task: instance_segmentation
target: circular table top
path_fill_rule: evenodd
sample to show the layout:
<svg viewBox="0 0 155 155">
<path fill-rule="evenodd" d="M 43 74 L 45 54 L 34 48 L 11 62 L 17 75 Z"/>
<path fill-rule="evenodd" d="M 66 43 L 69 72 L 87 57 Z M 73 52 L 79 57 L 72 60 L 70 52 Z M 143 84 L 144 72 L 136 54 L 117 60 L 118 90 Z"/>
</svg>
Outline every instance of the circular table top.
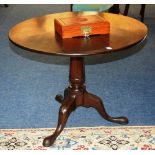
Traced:
<svg viewBox="0 0 155 155">
<path fill-rule="evenodd" d="M 9 39 L 15 44 L 21 47 L 35 52 L 39 52 L 47 54 L 51 54 L 71 56 L 83 56 L 97 54 L 103 54 L 120 50 L 129 47 L 138 43 L 145 39 L 147 35 L 147 29 L 146 25 L 139 21 L 135 19 L 121 15 L 115 14 L 106 13 L 90 12 L 66 12 L 62 13 L 59 13 L 46 15 L 29 19 L 22 22 L 16 25 L 10 29 L 9 34 Z M 90 36 L 88 40 L 83 37 L 63 39 L 55 32 L 54 25 L 54 19 L 57 18 L 80 16 L 89 15 L 95 15 L 95 14 L 100 16 L 104 18 L 110 22 L 110 35 L 102 35 Z"/>
</svg>

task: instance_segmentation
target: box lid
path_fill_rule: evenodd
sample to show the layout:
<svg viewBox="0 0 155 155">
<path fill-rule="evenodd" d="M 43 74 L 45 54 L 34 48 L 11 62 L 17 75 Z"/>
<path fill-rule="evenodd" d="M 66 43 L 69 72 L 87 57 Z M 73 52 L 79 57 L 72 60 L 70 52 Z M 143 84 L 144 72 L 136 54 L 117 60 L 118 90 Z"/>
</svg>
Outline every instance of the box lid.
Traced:
<svg viewBox="0 0 155 155">
<path fill-rule="evenodd" d="M 91 15 L 87 16 L 81 16 L 66 18 L 62 18 L 58 19 L 62 21 L 60 22 L 62 22 L 64 26 L 68 26 L 80 24 L 81 25 L 85 24 L 98 23 L 105 21 L 104 18 L 101 17 L 97 15 Z"/>
</svg>

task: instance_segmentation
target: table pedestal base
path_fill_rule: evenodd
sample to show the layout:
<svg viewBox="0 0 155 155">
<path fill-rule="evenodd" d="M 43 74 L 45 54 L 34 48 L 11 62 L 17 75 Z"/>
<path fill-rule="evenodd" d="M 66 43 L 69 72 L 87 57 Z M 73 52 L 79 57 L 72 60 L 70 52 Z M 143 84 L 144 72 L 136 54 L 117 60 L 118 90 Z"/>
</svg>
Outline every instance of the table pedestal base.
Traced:
<svg viewBox="0 0 155 155">
<path fill-rule="evenodd" d="M 122 124 L 126 124 L 128 123 L 128 119 L 125 117 L 112 117 L 108 115 L 105 109 L 101 99 L 99 97 L 88 92 L 87 92 L 84 84 L 85 80 L 84 62 L 83 58 L 77 58 L 71 57 L 70 66 L 70 84 L 68 88 L 64 90 L 64 96 L 60 95 L 57 95 L 55 99 L 62 104 L 61 105 L 59 112 L 58 124 L 56 129 L 54 133 L 50 136 L 46 137 L 43 142 L 44 147 L 48 147 L 52 145 L 55 141 L 64 128 L 66 124 L 68 118 L 71 112 L 75 110 L 77 107 L 82 106 L 87 108 L 92 107 L 96 109 L 103 118 L 109 121 L 116 123 Z"/>
</svg>

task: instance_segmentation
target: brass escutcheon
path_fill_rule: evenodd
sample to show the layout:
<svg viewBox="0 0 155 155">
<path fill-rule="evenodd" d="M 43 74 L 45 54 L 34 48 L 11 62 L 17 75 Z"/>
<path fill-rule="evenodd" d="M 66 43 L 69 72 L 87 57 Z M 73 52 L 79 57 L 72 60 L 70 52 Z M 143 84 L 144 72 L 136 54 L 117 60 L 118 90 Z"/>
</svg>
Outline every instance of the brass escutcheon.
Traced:
<svg viewBox="0 0 155 155">
<path fill-rule="evenodd" d="M 92 29 L 92 27 L 90 26 L 81 26 L 81 34 L 87 34 L 91 33 Z"/>
</svg>

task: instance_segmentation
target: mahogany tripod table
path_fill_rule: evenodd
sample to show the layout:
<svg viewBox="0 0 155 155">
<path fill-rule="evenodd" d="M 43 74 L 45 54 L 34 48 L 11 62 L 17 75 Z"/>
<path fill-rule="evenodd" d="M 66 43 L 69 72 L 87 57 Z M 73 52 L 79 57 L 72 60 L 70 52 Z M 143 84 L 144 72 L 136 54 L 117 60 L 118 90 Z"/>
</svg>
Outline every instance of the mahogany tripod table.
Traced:
<svg viewBox="0 0 155 155">
<path fill-rule="evenodd" d="M 85 81 L 85 69 L 84 58 L 85 56 L 103 54 L 107 54 L 111 52 L 116 52 L 122 49 L 132 46 L 141 42 L 146 38 L 147 34 L 147 28 L 144 24 L 137 20 L 132 18 L 121 15 L 112 14 L 108 13 L 86 12 L 72 13 L 74 12 L 67 12 L 61 13 L 51 14 L 30 19 L 24 21 L 16 25 L 10 29 L 9 33 L 9 37 L 10 41 L 19 46 L 28 50 L 41 53 L 57 55 L 68 56 L 70 57 L 69 85 L 64 91 L 64 95 L 57 95 L 55 99 L 62 104 L 59 111 L 58 123 L 57 127 L 55 131 L 52 135 L 45 138 L 42 144 L 47 147 L 52 145 L 61 132 L 64 128 L 70 113 L 80 106 L 87 107 L 92 107 L 96 109 L 103 118 L 114 123 L 125 124 L 129 123 L 127 117 L 115 117 L 109 116 L 105 109 L 101 99 L 97 96 L 90 93 L 86 90 Z M 54 26 L 54 19 L 56 18 L 81 16 L 82 15 L 92 15 L 97 14 L 101 16 L 110 22 L 110 35 L 105 35 L 91 36 L 86 39 L 84 37 L 80 37 L 68 39 L 61 39 L 58 34 L 55 33 Z"/>
</svg>

